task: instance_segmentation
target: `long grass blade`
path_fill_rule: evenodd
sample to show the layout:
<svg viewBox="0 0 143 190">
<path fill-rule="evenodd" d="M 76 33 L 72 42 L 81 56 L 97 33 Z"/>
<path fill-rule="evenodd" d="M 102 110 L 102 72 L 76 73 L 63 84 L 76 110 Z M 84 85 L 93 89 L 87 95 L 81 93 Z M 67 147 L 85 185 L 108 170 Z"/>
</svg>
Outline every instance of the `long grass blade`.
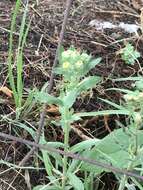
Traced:
<svg viewBox="0 0 143 190">
<path fill-rule="evenodd" d="M 23 81 L 22 77 L 23 67 L 23 49 L 25 42 L 26 39 L 25 34 L 26 19 L 28 10 L 28 1 L 25 7 L 23 15 L 20 29 L 19 40 L 18 45 L 17 60 L 17 85 L 18 101 L 18 106 L 19 108 L 22 106 L 22 102 L 23 86 Z M 28 34 L 28 32 L 26 29 L 26 34 Z"/>
<path fill-rule="evenodd" d="M 74 114 L 74 116 L 81 117 L 86 117 L 97 116 L 112 115 L 130 115 L 130 112 L 128 110 L 124 109 L 125 110 L 108 110 L 102 111 L 92 112 L 88 112 L 78 113 Z"/>
<path fill-rule="evenodd" d="M 13 92 L 16 105 L 18 105 L 18 97 L 15 84 L 13 72 L 12 60 L 13 50 L 13 33 L 15 30 L 16 18 L 21 4 L 21 0 L 17 0 L 15 8 L 13 13 L 10 32 L 9 46 L 8 61 L 8 73 L 10 85 L 12 89 Z"/>
</svg>

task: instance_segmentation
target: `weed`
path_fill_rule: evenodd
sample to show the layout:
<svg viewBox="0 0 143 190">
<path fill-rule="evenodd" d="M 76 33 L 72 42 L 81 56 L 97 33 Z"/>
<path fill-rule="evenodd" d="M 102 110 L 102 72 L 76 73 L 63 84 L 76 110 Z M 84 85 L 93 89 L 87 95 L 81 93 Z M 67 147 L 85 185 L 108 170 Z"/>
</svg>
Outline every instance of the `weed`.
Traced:
<svg viewBox="0 0 143 190">
<path fill-rule="evenodd" d="M 141 161 L 143 138 L 143 134 L 140 130 L 142 122 L 142 94 L 138 80 L 135 84 L 137 89 L 135 91 L 131 91 L 122 89 L 116 89 L 125 93 L 124 98 L 125 102 L 123 106 L 114 103 L 107 100 L 102 100 L 116 108 L 116 110 L 110 110 L 94 112 L 74 113 L 73 105 L 80 94 L 96 86 L 101 80 L 101 78 L 97 76 L 86 76 L 87 72 L 101 62 L 101 58 L 91 59 L 92 57 L 85 52 L 80 52 L 72 47 L 67 50 L 61 50 L 59 57 L 59 67 L 55 68 L 55 72 L 62 75 L 62 80 L 59 88 L 60 92 L 58 98 L 46 93 L 44 86 L 41 91 L 35 91 L 34 94 L 35 100 L 40 103 L 53 104 L 57 105 L 61 114 L 61 118 L 58 124 L 62 127 L 64 135 L 64 143 L 54 142 L 46 142 L 44 131 L 40 139 L 40 144 L 48 144 L 53 147 L 59 148 L 63 148 L 65 152 L 71 151 L 74 153 L 79 153 L 94 160 L 105 162 L 119 168 L 130 170 L 141 170 Z M 95 167 L 77 160 L 72 160 L 57 154 L 41 150 L 42 154 L 39 158 L 44 162 L 45 168 L 50 182 L 46 185 L 41 185 L 37 186 L 32 190 L 51 189 L 69 189 L 73 188 L 78 190 L 87 189 L 85 190 L 93 189 L 93 179 L 103 172 L 109 172 L 111 171 L 103 168 Z M 102 115 L 106 115 L 109 114 L 122 114 L 128 115 L 129 118 L 128 127 L 115 130 L 102 139 L 95 139 L 87 140 L 70 147 L 69 142 L 69 135 L 71 128 L 71 124 L 83 117 Z M 119 190 L 123 190 L 125 186 L 130 187 L 126 176 L 122 177 L 116 173 L 114 173 L 117 179 L 121 182 L 119 186 Z M 25 129 L 34 138 L 35 134 L 35 130 L 23 125 L 18 124 L 20 127 Z M 82 171 L 86 175 L 79 179 L 77 172 Z M 140 186 L 136 180 L 136 185 L 137 183 L 139 188 Z M 115 90 L 114 88 L 109 90 Z"/>
<path fill-rule="evenodd" d="M 127 123 L 127 127 L 124 126 L 122 130 L 122 128 L 115 130 L 108 135 L 99 142 L 89 153 L 89 151 L 85 152 L 89 155 L 89 157 L 93 159 L 105 161 L 112 164 L 114 166 L 119 168 L 126 169 L 131 171 L 136 170 L 141 176 L 142 164 L 142 156 L 143 134 L 142 130 L 143 112 L 143 94 L 141 82 L 143 79 L 140 77 L 136 77 L 137 82 L 136 80 L 134 87 L 135 89 L 131 91 L 132 90 L 122 89 L 117 89 L 113 88 L 108 90 L 116 90 L 125 93 L 123 97 L 125 101 L 123 107 L 122 105 L 118 105 L 114 103 L 107 100 L 103 100 L 103 101 L 120 110 L 123 114 L 128 115 Z M 131 180 L 129 184 L 127 176 L 123 176 L 123 177 L 120 176 L 115 173 L 116 177 L 120 181 L 119 190 L 122 190 L 126 187 L 128 190 L 132 184 L 134 187 L 134 180 Z M 84 170 L 86 169 L 88 171 L 93 171 L 93 165 L 91 168 L 91 166 L 87 164 L 83 164 Z M 94 170 L 97 174 L 101 174 L 101 172 L 106 171 L 102 168 L 95 168 Z M 135 185 L 140 189 L 142 189 L 140 184 L 136 181 Z M 123 126 L 123 124 L 120 125 L 118 121 L 119 126 Z M 131 79 L 134 80 L 134 78 Z"/>
<path fill-rule="evenodd" d="M 75 153 L 79 153 L 93 159 L 107 163 L 119 168 L 130 170 L 132 171 L 136 168 L 140 169 L 141 164 L 141 160 L 143 140 L 143 132 L 139 130 L 142 122 L 142 113 L 139 111 L 142 107 L 142 102 L 140 98 L 142 98 L 142 92 L 137 91 L 133 92 L 128 90 L 120 89 L 116 89 L 126 93 L 127 93 L 124 97 L 126 103 L 122 106 L 114 103 L 107 100 L 102 100 L 116 108 L 116 110 L 108 110 L 104 111 L 79 113 L 74 113 L 73 107 L 72 107 L 76 99 L 79 94 L 91 88 L 95 87 L 95 85 L 101 81 L 101 78 L 96 76 L 91 76 L 85 77 L 89 70 L 99 63 L 101 59 L 99 58 L 91 61 L 91 56 L 85 53 L 79 53 L 75 48 L 70 48 L 69 50 L 61 52 L 59 60 L 60 63 L 58 68 L 55 69 L 55 73 L 62 74 L 63 78 L 61 85 L 60 94 L 58 98 L 49 95 L 44 92 L 37 92 L 35 95 L 36 100 L 41 102 L 45 102 L 58 105 L 61 116 L 60 124 L 62 127 L 64 134 L 64 142 L 63 146 L 65 152 L 71 151 Z M 62 174 L 58 169 L 59 168 L 54 168 L 53 164 L 51 163 L 49 155 L 42 150 L 45 165 L 47 173 L 51 182 L 53 188 L 62 189 L 69 189 L 73 187 L 76 189 L 93 189 L 93 179 L 97 176 L 104 172 L 111 172 L 103 168 L 94 167 L 89 164 L 80 162 L 81 161 L 69 160 L 65 155 L 63 159 L 58 154 L 58 158 L 54 157 L 55 158 L 55 162 L 63 168 Z M 71 124 L 76 121 L 84 117 L 102 115 L 108 115 L 110 114 L 119 114 L 128 115 L 129 118 L 128 127 L 123 130 L 122 128 L 115 130 L 108 135 L 102 139 L 98 139 L 88 140 L 77 144 L 72 147 L 69 146 L 69 135 L 71 128 Z M 119 186 L 119 190 L 123 190 L 126 185 L 127 189 L 130 185 L 127 181 L 127 177 L 125 176 L 122 177 L 116 173 L 114 173 L 117 179 L 121 182 Z M 82 171 L 86 173 L 86 178 L 81 180 L 76 174 L 78 171 Z M 53 179 L 53 170 L 58 172 L 59 179 L 58 183 L 54 175 Z M 44 139 L 44 133 L 42 143 L 46 142 Z M 46 185 L 45 188 L 51 187 Z M 52 182 L 56 180 L 56 184 Z M 38 186 L 33 190 L 38 189 Z M 84 54 L 85 59 L 82 58 Z"/>
<path fill-rule="evenodd" d="M 124 48 L 120 50 L 121 57 L 125 62 L 126 64 L 130 65 L 134 65 L 135 61 L 140 57 L 140 53 L 134 49 L 134 46 L 129 43 L 128 42 Z"/>
<path fill-rule="evenodd" d="M 59 67 L 55 68 L 55 72 L 62 75 L 63 81 L 62 79 L 60 90 L 60 94 L 58 98 L 49 95 L 45 92 L 41 91 L 42 92 L 36 92 L 35 95 L 36 100 L 43 103 L 54 104 L 58 105 L 61 116 L 60 124 L 63 130 L 64 134 L 64 142 L 63 146 L 66 153 L 72 148 L 69 145 L 69 135 L 71 128 L 71 124 L 80 118 L 74 115 L 73 104 L 75 103 L 76 99 L 82 92 L 94 87 L 101 81 L 101 78 L 97 76 L 90 76 L 86 77 L 86 74 L 100 62 L 102 58 L 92 59 L 92 57 L 85 52 L 81 52 L 77 51 L 73 46 L 67 50 L 61 50 L 59 57 Z M 55 161 L 58 167 L 54 168 L 46 151 L 42 151 L 44 161 L 46 170 L 52 185 L 55 189 L 68 189 L 71 187 L 82 190 L 84 187 L 83 183 L 80 178 L 76 176 L 76 172 L 80 169 L 80 161 L 69 160 L 65 155 L 62 160 L 61 155 L 55 155 Z M 55 180 L 54 171 L 60 176 L 58 181 Z M 44 133 L 40 143 L 45 143 Z M 63 169 L 62 173 L 58 170 L 59 164 Z M 83 148 L 79 148 L 79 152 L 82 152 Z M 56 181 L 56 185 L 54 182 L 52 181 Z M 47 187 L 49 186 L 44 186 Z"/>
</svg>

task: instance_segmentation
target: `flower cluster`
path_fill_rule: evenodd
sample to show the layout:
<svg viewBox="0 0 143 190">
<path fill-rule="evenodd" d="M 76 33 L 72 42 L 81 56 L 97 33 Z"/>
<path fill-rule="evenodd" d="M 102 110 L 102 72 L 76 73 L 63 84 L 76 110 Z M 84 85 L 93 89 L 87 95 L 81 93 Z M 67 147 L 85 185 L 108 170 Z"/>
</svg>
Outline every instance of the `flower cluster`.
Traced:
<svg viewBox="0 0 143 190">
<path fill-rule="evenodd" d="M 73 48 L 72 48 L 70 49 L 69 49 L 65 51 L 63 51 L 61 56 L 62 66 L 64 70 L 69 70 L 70 68 L 70 70 L 75 72 L 76 71 L 82 69 L 84 66 L 84 64 L 88 63 L 91 58 L 91 56 L 86 53 L 85 52 L 81 53 L 77 50 Z"/>
<path fill-rule="evenodd" d="M 124 98 L 129 108 L 130 106 L 131 110 L 135 113 L 133 115 L 134 121 L 138 126 L 141 125 L 142 121 L 143 110 L 142 109 L 143 96 L 143 92 L 141 91 L 136 90 L 136 91 L 129 93 L 125 95 L 124 94 Z"/>
<path fill-rule="evenodd" d="M 143 92 L 137 91 L 124 95 L 124 100 L 125 98 L 126 102 L 130 102 L 133 101 L 134 102 L 138 102 L 143 101 Z"/>
<path fill-rule="evenodd" d="M 92 56 L 87 54 L 86 52 L 81 52 L 74 48 L 75 47 L 71 47 L 67 50 L 62 51 L 59 57 L 59 59 L 60 67 L 56 68 L 55 71 L 58 74 L 62 74 L 64 81 L 72 83 L 72 84 L 77 83 L 81 80 L 80 79 L 86 75 L 88 71 L 94 67 L 94 65 L 91 61 Z M 97 61 L 98 63 L 98 60 Z"/>
<path fill-rule="evenodd" d="M 135 61 L 140 57 L 140 53 L 134 49 L 134 46 L 128 43 L 127 43 L 125 47 L 120 51 L 122 59 L 126 62 L 125 63 L 130 65 L 134 65 Z"/>
<path fill-rule="evenodd" d="M 141 125 L 142 123 L 142 114 L 140 112 L 136 112 L 134 115 L 134 120 L 137 125 Z"/>
</svg>

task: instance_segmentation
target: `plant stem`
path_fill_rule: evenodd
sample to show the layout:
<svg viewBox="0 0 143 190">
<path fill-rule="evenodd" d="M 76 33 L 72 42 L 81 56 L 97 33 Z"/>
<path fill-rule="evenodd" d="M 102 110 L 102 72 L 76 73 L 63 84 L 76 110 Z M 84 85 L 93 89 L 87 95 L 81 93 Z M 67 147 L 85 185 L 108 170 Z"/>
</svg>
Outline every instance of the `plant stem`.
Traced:
<svg viewBox="0 0 143 190">
<path fill-rule="evenodd" d="M 118 190 L 124 190 L 126 181 L 127 181 L 127 177 L 128 179 L 127 175 L 124 175 L 121 180 L 121 182 L 119 186 Z M 127 170 L 131 170 L 132 168 L 133 161 L 129 162 L 129 164 Z"/>
<path fill-rule="evenodd" d="M 69 147 L 69 138 L 70 124 L 68 120 L 68 116 L 69 110 L 65 109 L 63 116 L 64 120 L 64 127 L 63 125 L 64 129 L 64 150 L 67 154 Z M 67 177 L 67 170 L 68 160 L 67 156 L 64 155 L 63 160 L 63 174 L 62 185 L 62 189 L 64 190 L 65 188 Z"/>
<path fill-rule="evenodd" d="M 127 177 L 128 176 L 124 175 L 121 180 L 120 186 L 119 186 L 118 190 L 124 190 L 125 186 L 125 183 L 127 179 Z"/>
</svg>

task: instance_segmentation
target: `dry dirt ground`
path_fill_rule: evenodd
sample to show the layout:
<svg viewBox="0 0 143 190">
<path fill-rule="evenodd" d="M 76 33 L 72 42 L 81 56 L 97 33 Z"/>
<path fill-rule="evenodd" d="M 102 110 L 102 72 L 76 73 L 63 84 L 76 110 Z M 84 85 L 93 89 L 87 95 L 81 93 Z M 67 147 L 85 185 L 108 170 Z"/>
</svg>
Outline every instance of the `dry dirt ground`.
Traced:
<svg viewBox="0 0 143 190">
<path fill-rule="evenodd" d="M 122 77 L 134 76 L 138 73 L 143 73 L 138 64 L 134 66 L 125 65 L 118 53 L 126 41 L 130 41 L 142 55 L 143 51 L 141 31 L 138 31 L 138 35 L 134 33 L 129 33 L 119 28 L 113 29 L 107 29 L 97 30 L 95 26 L 88 25 L 94 19 L 101 21 L 108 21 L 117 25 L 121 22 L 140 25 L 140 9 L 142 6 L 143 1 L 136 0 L 74 0 L 73 3 L 65 37 L 64 40 L 64 48 L 73 45 L 77 48 L 86 50 L 94 56 L 102 56 L 102 63 L 95 69 L 91 71 L 92 76 L 95 74 L 103 77 L 102 83 L 95 89 L 87 94 L 83 94 L 79 99 L 75 105 L 75 110 L 82 111 L 84 110 L 89 111 L 101 110 L 109 108 L 104 103 L 97 99 L 97 97 L 103 98 L 117 102 L 122 98 L 120 93 L 113 93 L 106 91 L 107 88 L 112 87 L 121 87 L 130 88 L 131 84 L 128 82 L 120 83 L 116 83 L 111 79 Z M 31 0 L 30 3 L 29 20 L 32 16 L 32 21 L 24 53 L 24 60 L 25 62 L 23 74 L 24 72 L 25 93 L 26 89 L 35 87 L 39 88 L 50 79 L 49 78 L 58 41 L 59 34 L 61 27 L 65 5 L 65 0 L 43 0 L 39 1 L 39 4 Z M 0 81 L 0 85 L 9 86 L 9 83 L 7 77 L 7 66 L 8 44 L 10 25 L 12 9 L 14 8 L 15 0 L 0 0 Z M 96 137 L 101 138 L 108 134 L 112 130 L 116 128 L 115 121 L 116 120 L 124 121 L 124 117 L 119 117 L 115 117 L 93 118 L 83 121 L 82 128 L 79 126 L 76 127 L 86 136 L 91 138 Z M 1 164 L 0 167 L 0 190 L 4 190 L 9 189 L 24 190 L 28 189 L 27 185 L 25 181 L 25 176 L 27 171 L 13 170 L 6 166 Z M 18 143 L 9 141 L 7 142 L 0 141 L 0 159 L 13 163 L 18 164 L 28 151 L 25 146 Z M 8 99 L 5 94 L 1 93 L 0 95 L 5 101 L 0 104 L 0 115 L 10 114 L 14 108 L 13 101 Z M 30 183 L 32 186 L 46 182 L 45 172 L 29 171 Z M 101 180 L 105 190 L 110 189 L 114 189 L 116 183 L 113 176 L 109 174 L 102 177 Z M 62 131 L 51 128 L 47 132 L 47 137 L 49 140 L 62 141 L 63 137 Z M 35 125 L 39 120 L 39 109 L 37 111 L 26 116 L 23 122 L 28 122 Z M 8 133 L 15 134 L 10 123 L 1 122 L 0 131 Z M 72 131 L 71 136 L 71 144 L 82 141 L 84 137 L 79 135 L 77 131 Z M 18 38 L 18 34 L 16 32 L 14 38 L 15 52 Z M 20 14 L 17 20 L 17 29 L 18 31 L 21 17 Z M 59 114 L 51 113 L 47 113 L 53 118 Z M 33 162 L 34 158 L 31 157 L 31 160 L 26 164 L 28 165 Z M 37 49 L 41 38 L 42 42 L 40 48 Z M 21 133 L 21 136 L 25 138 L 25 134 Z M 54 92 L 57 90 L 54 87 Z"/>
</svg>

